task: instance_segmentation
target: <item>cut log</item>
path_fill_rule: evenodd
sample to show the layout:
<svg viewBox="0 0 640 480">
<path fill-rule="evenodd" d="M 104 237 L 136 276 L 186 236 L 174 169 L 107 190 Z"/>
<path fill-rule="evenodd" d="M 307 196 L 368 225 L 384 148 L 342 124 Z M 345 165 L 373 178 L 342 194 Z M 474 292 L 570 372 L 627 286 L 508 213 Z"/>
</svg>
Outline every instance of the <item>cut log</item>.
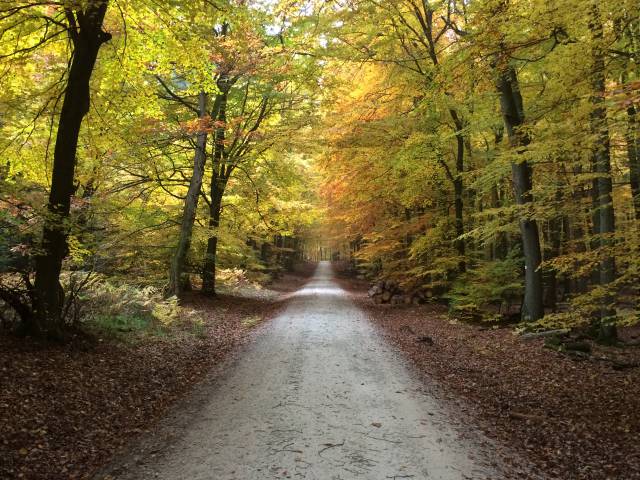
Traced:
<svg viewBox="0 0 640 480">
<path fill-rule="evenodd" d="M 589 343 L 582 341 L 572 341 L 563 343 L 564 348 L 569 351 L 587 353 L 591 353 L 592 349 L 591 345 Z"/>
<path fill-rule="evenodd" d="M 539 332 L 535 332 L 525 333 L 521 335 L 522 340 L 531 340 L 541 338 L 557 337 L 561 337 L 565 336 L 569 333 L 569 329 L 557 329 L 559 330 L 554 330 Z"/>
<path fill-rule="evenodd" d="M 383 293 L 383 289 L 382 289 L 377 285 L 376 285 L 369 289 L 368 293 L 369 297 L 373 297 L 376 295 L 381 294 Z"/>
<path fill-rule="evenodd" d="M 613 369 L 619 371 L 640 367 L 640 362 L 631 362 L 627 363 L 619 362 L 614 362 L 612 366 Z"/>
<path fill-rule="evenodd" d="M 389 303 L 393 305 L 410 304 L 412 303 L 413 294 L 406 294 L 400 287 L 398 282 L 394 280 L 381 280 L 371 284 L 368 293 L 369 297 L 373 299 L 376 304 L 382 303 L 385 304 Z"/>
</svg>

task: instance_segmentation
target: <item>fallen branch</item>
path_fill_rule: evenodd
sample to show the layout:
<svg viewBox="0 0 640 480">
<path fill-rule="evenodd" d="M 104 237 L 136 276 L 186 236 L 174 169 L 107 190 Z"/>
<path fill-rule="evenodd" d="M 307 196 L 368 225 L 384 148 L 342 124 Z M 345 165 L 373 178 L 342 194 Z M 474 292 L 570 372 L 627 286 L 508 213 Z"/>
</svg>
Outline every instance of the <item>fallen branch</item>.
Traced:
<svg viewBox="0 0 640 480">
<path fill-rule="evenodd" d="M 325 446 L 318 452 L 318 456 L 319 455 L 325 451 L 335 447 L 344 446 L 346 439 L 339 443 L 334 444 L 330 443 L 328 443 L 322 444 Z"/>
<path fill-rule="evenodd" d="M 545 338 L 557 336 L 564 336 L 569 333 L 569 329 L 560 329 L 556 330 L 552 330 L 539 332 L 535 332 L 525 333 L 521 335 L 522 340 L 531 340 L 541 338 Z"/>
<path fill-rule="evenodd" d="M 612 368 L 615 370 L 619 371 L 624 370 L 640 367 L 640 362 L 613 362 Z"/>
</svg>

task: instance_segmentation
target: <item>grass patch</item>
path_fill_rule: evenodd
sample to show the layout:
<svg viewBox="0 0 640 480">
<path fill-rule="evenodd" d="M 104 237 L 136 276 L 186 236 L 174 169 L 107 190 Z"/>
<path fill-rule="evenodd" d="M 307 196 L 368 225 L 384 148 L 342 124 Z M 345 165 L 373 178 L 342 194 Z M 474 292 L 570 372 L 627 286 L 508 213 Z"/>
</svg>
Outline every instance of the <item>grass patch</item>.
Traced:
<svg viewBox="0 0 640 480">
<path fill-rule="evenodd" d="M 248 328 L 252 328 L 259 324 L 262 320 L 262 317 L 258 315 L 252 315 L 246 317 L 242 319 L 241 323 L 243 327 Z"/>
<path fill-rule="evenodd" d="M 150 337 L 161 338 L 167 338 L 173 336 L 172 332 L 172 328 L 159 322 L 153 316 L 141 316 L 122 314 L 115 315 L 97 315 L 87 322 L 88 327 L 100 335 L 121 341 L 134 343 L 139 340 Z"/>
<path fill-rule="evenodd" d="M 189 322 L 190 333 L 196 337 L 200 339 L 205 339 L 207 336 L 207 331 L 205 323 L 202 319 L 196 319 L 198 320 L 193 320 Z"/>
</svg>

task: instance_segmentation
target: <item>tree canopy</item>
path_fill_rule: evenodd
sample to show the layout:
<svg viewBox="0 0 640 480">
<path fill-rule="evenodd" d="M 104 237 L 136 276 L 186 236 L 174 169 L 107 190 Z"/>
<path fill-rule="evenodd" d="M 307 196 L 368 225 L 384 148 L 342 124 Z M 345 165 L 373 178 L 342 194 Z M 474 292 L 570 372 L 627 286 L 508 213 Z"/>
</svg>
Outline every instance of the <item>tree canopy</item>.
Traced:
<svg viewBox="0 0 640 480">
<path fill-rule="evenodd" d="M 90 0 L 44 2 L 2 1 L 0 16 L 0 291 L 3 323 L 27 332 L 58 336 L 72 320 L 80 294 L 93 274 L 112 282 L 157 286 L 170 297 L 192 287 L 214 296 L 218 269 L 239 268 L 258 275 L 274 274 L 295 259 L 315 258 L 321 245 L 367 278 L 398 281 L 404 291 L 445 300 L 456 316 L 489 320 L 513 316 L 538 327 L 590 325 L 601 333 L 609 326 L 637 320 L 640 234 L 640 6 L 633 0 L 416 0 L 284 1 L 204 0 L 200 1 Z"/>
</svg>

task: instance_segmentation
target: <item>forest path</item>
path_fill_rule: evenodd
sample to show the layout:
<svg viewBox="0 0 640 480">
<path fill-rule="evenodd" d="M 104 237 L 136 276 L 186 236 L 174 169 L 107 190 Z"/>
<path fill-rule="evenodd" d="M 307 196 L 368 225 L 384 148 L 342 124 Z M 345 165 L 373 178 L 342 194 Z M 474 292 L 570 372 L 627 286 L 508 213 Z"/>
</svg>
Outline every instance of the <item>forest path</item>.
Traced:
<svg viewBox="0 0 640 480">
<path fill-rule="evenodd" d="M 279 478 L 320 479 L 466 479 L 503 478 L 479 459 L 486 458 L 478 445 L 461 438 L 451 425 L 452 418 L 413 376 L 393 348 L 387 345 L 344 291 L 333 280 L 330 263 L 322 262 L 309 283 L 293 294 L 284 311 L 266 326 L 256 340 L 231 362 L 223 375 L 201 386 L 191 399 L 144 439 L 139 449 L 101 478 L 186 480 L 269 479 Z"/>
</svg>

